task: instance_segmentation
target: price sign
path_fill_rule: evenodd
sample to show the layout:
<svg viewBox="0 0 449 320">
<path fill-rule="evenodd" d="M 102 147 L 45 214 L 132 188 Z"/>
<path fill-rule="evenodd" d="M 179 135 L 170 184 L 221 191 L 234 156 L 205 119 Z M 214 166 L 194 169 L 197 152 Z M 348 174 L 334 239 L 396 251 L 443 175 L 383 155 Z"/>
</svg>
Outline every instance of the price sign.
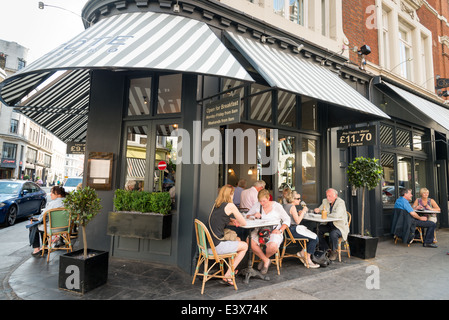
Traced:
<svg viewBox="0 0 449 320">
<path fill-rule="evenodd" d="M 374 145 L 376 142 L 376 126 L 370 126 L 366 127 L 362 127 L 353 129 L 337 130 L 337 148 L 344 148 L 358 146 L 363 146 Z"/>
<path fill-rule="evenodd" d="M 69 154 L 80 154 L 84 155 L 85 153 L 85 143 L 75 142 L 67 142 L 67 149 L 66 153 Z"/>
</svg>

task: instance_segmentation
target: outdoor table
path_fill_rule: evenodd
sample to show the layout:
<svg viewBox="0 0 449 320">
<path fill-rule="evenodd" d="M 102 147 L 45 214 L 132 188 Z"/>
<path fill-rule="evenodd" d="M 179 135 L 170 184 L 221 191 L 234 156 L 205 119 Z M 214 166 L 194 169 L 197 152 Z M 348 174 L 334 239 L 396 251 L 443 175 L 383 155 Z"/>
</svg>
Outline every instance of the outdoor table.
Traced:
<svg viewBox="0 0 449 320">
<path fill-rule="evenodd" d="M 246 222 L 247 222 L 245 226 L 239 226 L 249 230 L 249 237 L 248 260 L 248 266 L 241 273 L 245 278 L 243 282 L 248 285 L 250 277 L 256 277 L 260 279 L 266 280 L 270 280 L 270 278 L 261 274 L 258 270 L 255 270 L 252 266 L 252 254 L 253 256 L 251 245 L 251 232 L 256 228 L 266 227 L 278 225 L 281 221 L 259 219 L 251 220 L 247 219 Z"/>
<path fill-rule="evenodd" d="M 317 234 L 318 232 L 319 223 L 325 223 L 330 222 L 343 220 L 339 218 L 326 217 L 328 218 L 324 219 L 321 216 L 321 214 L 307 213 L 306 212 L 303 219 L 305 220 L 312 221 L 317 223 Z"/>
<path fill-rule="evenodd" d="M 416 213 L 421 214 L 433 214 L 440 213 L 440 211 L 426 210 L 415 210 Z"/>
</svg>

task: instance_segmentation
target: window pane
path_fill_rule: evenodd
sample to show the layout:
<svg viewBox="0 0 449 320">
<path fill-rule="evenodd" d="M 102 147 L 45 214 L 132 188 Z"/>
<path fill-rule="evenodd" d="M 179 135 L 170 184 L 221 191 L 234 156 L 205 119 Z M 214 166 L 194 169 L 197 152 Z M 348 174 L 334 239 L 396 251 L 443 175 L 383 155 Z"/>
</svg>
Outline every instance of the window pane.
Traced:
<svg viewBox="0 0 449 320">
<path fill-rule="evenodd" d="M 156 128 L 157 132 L 156 139 L 155 162 L 153 185 L 153 191 L 157 192 L 166 191 L 172 192 L 172 198 L 174 201 L 174 192 L 176 172 L 176 166 L 177 148 L 178 136 L 171 136 L 172 131 L 176 130 L 179 127 L 175 124 L 170 124 L 168 125 L 158 125 Z M 166 168 L 164 169 L 159 167 L 158 164 L 162 161 L 166 163 Z"/>
<path fill-rule="evenodd" d="M 181 102 L 182 80 L 182 74 L 176 74 L 174 75 L 167 75 L 159 77 L 158 102 L 157 114 L 176 113 L 181 112 Z"/>
<path fill-rule="evenodd" d="M 410 132 L 410 131 L 398 128 L 397 127 L 396 134 L 396 143 L 397 147 L 408 148 L 406 149 L 411 149 Z"/>
<path fill-rule="evenodd" d="M 302 139 L 302 199 L 307 203 L 318 203 L 316 188 L 317 174 L 316 169 L 317 161 L 316 163 L 317 149 L 317 141 L 310 139 Z"/>
<path fill-rule="evenodd" d="M 423 151 L 422 140 L 423 142 L 423 135 L 419 133 L 414 132 L 413 135 L 413 150 L 416 151 Z"/>
<path fill-rule="evenodd" d="M 393 127 L 383 124 L 381 124 L 380 127 L 380 140 L 381 144 L 385 145 L 392 146 L 394 145 L 393 140 Z"/>
<path fill-rule="evenodd" d="M 301 128 L 307 130 L 312 130 L 316 131 L 317 129 L 317 100 L 305 97 L 301 97 L 301 108 L 302 112 L 301 123 Z"/>
<path fill-rule="evenodd" d="M 148 130 L 147 126 L 132 126 L 127 128 L 126 162 L 127 166 L 125 189 L 130 190 L 142 191 L 144 188 L 144 181 L 146 170 L 146 161 L 147 147 L 146 143 Z"/>
<path fill-rule="evenodd" d="M 150 115 L 151 95 L 151 84 L 152 78 L 147 78 L 131 79 L 130 84 L 129 93 L 128 116 L 139 115 Z"/>
<path fill-rule="evenodd" d="M 278 189 L 282 195 L 282 190 L 287 186 L 294 190 L 295 176 L 295 138 L 290 136 L 279 136 L 278 153 Z"/>
<path fill-rule="evenodd" d="M 272 121 L 272 95 L 271 90 L 258 95 L 252 96 L 250 100 L 251 109 L 250 112 L 250 119 L 261 121 L 270 122 Z M 256 84 L 251 86 L 251 94 L 253 94 L 269 88 Z"/>
<path fill-rule="evenodd" d="M 394 158 L 395 159 L 394 155 L 390 154 L 382 153 L 381 156 L 381 165 L 383 169 L 383 173 L 382 196 L 382 202 L 385 204 L 394 204 L 395 200 L 396 200 L 395 185 Z"/>
<path fill-rule="evenodd" d="M 414 171 L 415 177 L 415 197 L 419 197 L 419 192 L 421 188 L 427 188 L 427 182 L 425 169 L 426 167 L 426 161 L 424 160 L 415 160 L 415 167 Z"/>
<path fill-rule="evenodd" d="M 277 110 L 278 124 L 287 126 L 292 127 L 296 127 L 296 95 L 282 91 L 278 91 L 278 103 Z"/>
<path fill-rule="evenodd" d="M 4 142 L 3 145 L 3 151 L 2 158 L 7 159 L 16 159 L 16 155 L 17 145 L 15 144 L 8 143 Z"/>
<path fill-rule="evenodd" d="M 399 190 L 403 189 L 403 188 L 415 190 L 412 187 L 412 175 L 411 158 L 407 157 L 403 157 L 399 156 L 398 159 L 398 180 Z M 398 193 L 397 198 L 399 195 Z"/>
</svg>

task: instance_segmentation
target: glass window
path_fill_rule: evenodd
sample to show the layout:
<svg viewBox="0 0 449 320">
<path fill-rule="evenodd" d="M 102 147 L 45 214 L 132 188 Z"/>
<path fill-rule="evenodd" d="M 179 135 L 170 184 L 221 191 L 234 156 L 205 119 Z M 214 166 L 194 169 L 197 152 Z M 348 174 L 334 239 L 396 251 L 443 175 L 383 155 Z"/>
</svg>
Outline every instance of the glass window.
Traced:
<svg viewBox="0 0 449 320">
<path fill-rule="evenodd" d="M 173 75 L 165 75 L 159 77 L 158 100 L 157 114 L 177 113 L 181 112 L 181 104 L 182 82 L 182 74 L 175 74 Z"/>
<path fill-rule="evenodd" d="M 419 197 L 419 192 L 421 188 L 428 188 L 427 184 L 426 173 L 426 162 L 425 160 L 421 160 L 415 159 L 414 175 L 415 177 L 415 197 Z"/>
<path fill-rule="evenodd" d="M 141 115 L 150 115 L 151 97 L 151 87 L 152 77 L 146 78 L 139 78 L 130 80 L 129 96 L 128 111 L 128 116 Z"/>
<path fill-rule="evenodd" d="M 382 124 L 380 126 L 380 140 L 381 144 L 390 146 L 394 146 L 393 137 L 393 127 L 392 127 L 388 125 Z"/>
<path fill-rule="evenodd" d="M 287 136 L 279 136 L 278 153 L 278 189 L 281 195 L 284 187 L 288 187 L 294 190 L 295 178 L 295 137 Z"/>
<path fill-rule="evenodd" d="M 312 130 L 316 131 L 317 129 L 317 101 L 318 100 L 302 96 L 301 101 L 301 111 L 302 109 L 301 118 L 301 128 L 307 130 Z"/>
<path fill-rule="evenodd" d="M 302 199 L 307 203 L 318 203 L 316 188 L 317 180 L 317 141 L 315 140 L 302 138 L 302 160 Z"/>
<path fill-rule="evenodd" d="M 423 151 L 423 147 L 422 143 L 423 139 L 423 134 L 415 132 L 413 132 L 413 150 L 416 151 Z"/>
<path fill-rule="evenodd" d="M 283 91 L 278 91 L 277 120 L 278 124 L 287 126 L 292 127 L 296 127 L 296 95 Z"/>
<path fill-rule="evenodd" d="M 173 192 L 172 198 L 174 201 L 174 190 L 176 179 L 176 161 L 178 145 L 177 146 L 178 136 L 171 136 L 172 131 L 176 130 L 179 127 L 175 124 L 162 125 L 157 125 L 156 129 L 157 134 L 156 137 L 155 163 L 153 185 L 153 191 L 157 192 L 166 191 Z M 165 168 L 159 165 L 165 163 Z"/>
<path fill-rule="evenodd" d="M 382 37 L 382 41 L 383 49 L 381 53 L 382 64 L 385 68 L 389 69 L 390 67 L 390 55 L 389 34 L 389 25 L 388 20 L 389 14 L 386 10 L 382 10 L 382 24 L 383 28 Z"/>
<path fill-rule="evenodd" d="M 126 158 L 126 169 L 125 190 L 131 190 L 142 191 L 144 188 L 144 181 L 146 170 L 147 147 L 146 143 L 148 128 L 147 126 L 131 126 L 127 128 Z M 145 140 L 145 143 L 140 143 Z"/>
<path fill-rule="evenodd" d="M 11 119 L 10 129 L 10 133 L 18 133 L 18 120 L 14 119 Z"/>
<path fill-rule="evenodd" d="M 411 35 L 410 31 L 403 26 L 401 26 L 399 30 L 399 63 L 398 65 L 401 75 L 411 81 L 412 75 L 411 68 L 412 64 L 410 63 L 412 59 L 412 54 Z"/>
<path fill-rule="evenodd" d="M 6 63 L 6 54 L 1 52 L 0 53 L 0 68 L 5 69 Z"/>
<path fill-rule="evenodd" d="M 251 107 L 250 110 L 250 119 L 255 120 L 267 122 L 272 122 L 272 92 L 270 91 L 264 92 L 258 95 L 257 93 L 270 88 L 257 84 L 253 84 L 255 85 L 251 85 L 251 95 L 250 102 Z"/>
<path fill-rule="evenodd" d="M 383 169 L 382 193 L 382 202 L 385 204 L 394 204 L 396 199 L 395 186 L 395 173 L 394 169 L 395 155 L 386 153 L 381 153 L 381 165 Z"/>
<path fill-rule="evenodd" d="M 13 144 L 4 142 L 3 145 L 3 149 L 2 158 L 7 159 L 16 159 L 17 145 L 18 144 Z"/>
<path fill-rule="evenodd" d="M 412 173 L 411 158 L 408 157 L 398 156 L 398 165 L 397 170 L 399 191 L 404 188 L 413 190 L 412 185 Z M 399 195 L 400 194 L 395 195 L 398 197 Z"/>
<path fill-rule="evenodd" d="M 411 149 L 411 132 L 408 130 L 397 128 L 396 131 L 396 146 L 399 147 L 404 148 Z"/>
</svg>

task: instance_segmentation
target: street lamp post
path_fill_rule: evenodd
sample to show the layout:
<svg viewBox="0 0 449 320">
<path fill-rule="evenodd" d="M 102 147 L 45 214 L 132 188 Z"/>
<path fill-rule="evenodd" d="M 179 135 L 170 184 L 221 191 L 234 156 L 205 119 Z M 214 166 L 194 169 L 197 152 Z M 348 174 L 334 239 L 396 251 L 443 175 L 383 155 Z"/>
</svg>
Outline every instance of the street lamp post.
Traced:
<svg viewBox="0 0 449 320">
<path fill-rule="evenodd" d="M 79 17 L 90 26 L 91 26 L 91 23 L 80 15 L 72 11 L 65 8 L 53 5 L 45 4 L 44 2 L 40 1 L 38 3 L 38 8 L 43 10 L 46 7 L 51 7 L 63 10 L 69 12 L 78 16 Z"/>
</svg>

